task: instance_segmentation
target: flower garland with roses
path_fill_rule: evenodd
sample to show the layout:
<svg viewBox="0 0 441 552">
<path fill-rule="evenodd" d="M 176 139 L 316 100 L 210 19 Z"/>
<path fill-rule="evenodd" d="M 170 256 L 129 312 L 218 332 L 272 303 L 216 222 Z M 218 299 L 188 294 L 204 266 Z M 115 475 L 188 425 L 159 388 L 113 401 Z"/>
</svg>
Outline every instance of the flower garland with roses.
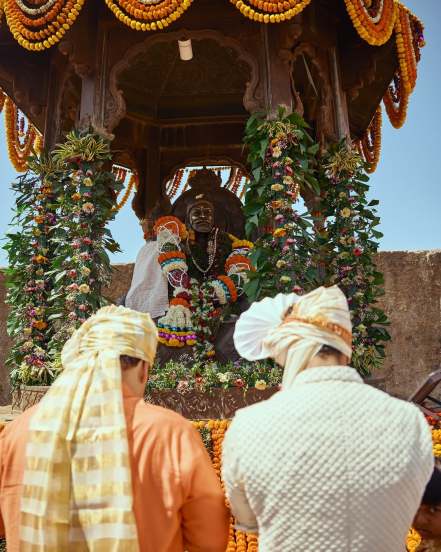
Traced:
<svg viewBox="0 0 441 552">
<path fill-rule="evenodd" d="M 380 366 L 384 357 L 384 342 L 391 338 L 385 328 L 388 323 L 387 317 L 375 302 L 382 294 L 382 274 L 375 268 L 374 257 L 378 248 L 378 239 L 382 235 L 374 228 L 380 223 L 375 211 L 376 202 L 367 200 L 368 178 L 364 173 L 364 163 L 356 151 L 338 144 L 323 155 L 308 135 L 306 122 L 297 114 L 286 115 L 282 109 L 274 120 L 266 120 L 257 115 L 251 116 L 247 124 L 245 141 L 249 152 L 248 160 L 251 166 L 251 182 L 245 198 L 245 213 L 247 217 L 247 232 L 259 234 L 251 258 L 256 268 L 245 288 L 251 301 L 282 292 L 302 294 L 320 285 L 340 285 L 348 297 L 354 328 L 354 343 L 353 364 L 360 373 L 367 375 Z M 301 191 L 308 211 L 301 216 L 295 209 L 295 203 Z"/>
<path fill-rule="evenodd" d="M 54 337 L 54 348 L 59 349 L 74 330 L 105 303 L 101 290 L 111 282 L 111 268 L 107 251 L 118 251 L 119 247 L 106 227 L 109 221 L 114 218 L 118 192 L 122 189 L 123 183 L 110 171 L 103 170 L 103 165 L 111 159 L 109 142 L 101 136 L 88 132 L 71 132 L 64 143 L 59 145 L 52 154 L 55 160 L 65 168 L 52 185 L 58 200 L 59 224 L 54 233 L 56 248 L 55 283 L 51 299 L 52 299 L 58 331 Z"/>
<path fill-rule="evenodd" d="M 221 322 L 224 309 L 227 305 L 236 302 L 242 286 L 246 281 L 246 275 L 252 268 L 248 255 L 253 246 L 251 242 L 244 240 L 238 240 L 232 236 L 232 250 L 225 263 L 225 273 L 202 283 L 197 280 L 189 277 L 187 259 L 181 243 L 188 235 L 188 230 L 180 220 L 173 216 L 165 216 L 157 220 L 154 227 L 159 254 L 158 261 L 167 280 L 173 289 L 173 295 L 167 313 L 158 321 L 159 341 L 168 347 L 196 346 L 195 355 L 199 358 L 209 358 L 214 356 L 214 344 L 215 327 Z"/>
<path fill-rule="evenodd" d="M 29 173 L 20 177 L 11 186 L 16 195 L 16 214 L 12 222 L 19 230 L 6 234 L 7 242 L 4 248 L 8 252 L 9 266 L 6 270 L 7 297 L 6 302 L 9 306 L 7 330 L 13 342 L 7 362 L 12 367 L 11 378 L 13 385 L 26 384 L 50 384 L 56 375 L 51 364 L 48 347 L 53 334 L 53 329 L 49 319 L 51 308 L 49 297 L 54 283 L 49 271 L 54 255 L 54 247 L 52 237 L 57 218 L 54 195 L 51 183 L 45 178 L 44 165 L 35 157 L 33 163 L 34 174 Z"/>
</svg>

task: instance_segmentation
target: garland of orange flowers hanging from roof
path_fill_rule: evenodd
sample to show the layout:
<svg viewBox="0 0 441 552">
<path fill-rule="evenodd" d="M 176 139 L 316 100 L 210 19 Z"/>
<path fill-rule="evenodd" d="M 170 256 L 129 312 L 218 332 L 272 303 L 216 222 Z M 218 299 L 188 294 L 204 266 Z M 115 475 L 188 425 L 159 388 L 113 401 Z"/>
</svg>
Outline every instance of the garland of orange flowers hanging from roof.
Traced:
<svg viewBox="0 0 441 552">
<path fill-rule="evenodd" d="M 107 6 L 120 21 L 134 30 L 141 31 L 152 31 L 164 29 L 179 18 L 188 8 L 191 4 L 193 0 L 104 0 Z"/>
<path fill-rule="evenodd" d="M 29 50 L 41 51 L 52 46 L 60 41 L 76 20 L 86 0 L 4 0 L 4 10 L 8 25 L 15 39 L 23 47 Z"/>
<path fill-rule="evenodd" d="M 32 124 L 28 120 L 26 129 L 26 119 L 9 97 L 7 97 L 2 100 L 4 102 L 5 122 L 6 136 L 8 152 L 11 162 L 17 172 L 25 172 L 27 169 L 27 159 L 34 153 L 41 151 L 42 141 L 41 136 Z"/>
<path fill-rule="evenodd" d="M 401 3 L 397 3 L 397 15 L 395 25 L 396 44 L 399 61 L 399 66 L 390 85 L 383 98 L 386 110 L 391 123 L 396 128 L 401 128 L 405 122 L 410 95 L 415 88 L 417 77 L 417 64 L 421 57 L 421 48 L 425 45 L 424 36 L 424 27 L 420 20 L 415 16 L 404 6 Z"/>
<path fill-rule="evenodd" d="M 345 0 L 347 11 L 359 35 L 367 42 L 371 45 L 378 46 L 385 44 L 390 38 L 393 31 L 396 15 L 396 4 L 394 0 Z"/>
<path fill-rule="evenodd" d="M 133 188 L 138 189 L 138 176 L 136 172 L 131 174 L 131 175 L 125 192 L 121 200 L 117 202 L 115 206 L 112 210 L 115 211 L 120 211 L 124 206 L 128 200 L 132 192 Z M 128 171 L 127 169 L 118 168 L 117 171 L 111 171 L 116 175 L 116 179 L 124 183 L 126 179 Z"/>
<path fill-rule="evenodd" d="M 387 114 L 392 125 L 397 129 L 402 127 L 406 118 L 408 105 L 409 101 L 410 93 L 404 86 L 401 71 L 398 69 L 395 74 L 393 80 L 385 94 L 383 100 Z"/>
<path fill-rule="evenodd" d="M 369 173 L 373 173 L 376 169 L 380 158 L 381 150 L 382 113 L 381 104 L 377 109 L 375 114 L 369 126 L 366 130 L 364 135 L 356 144 L 358 150 L 361 156 L 366 163 L 366 171 Z"/>
<path fill-rule="evenodd" d="M 278 0 L 230 0 L 233 5 L 245 16 L 254 21 L 262 23 L 279 23 L 284 21 L 288 21 L 300 13 L 310 4 L 311 0 L 286 0 L 282 1 Z"/>
</svg>

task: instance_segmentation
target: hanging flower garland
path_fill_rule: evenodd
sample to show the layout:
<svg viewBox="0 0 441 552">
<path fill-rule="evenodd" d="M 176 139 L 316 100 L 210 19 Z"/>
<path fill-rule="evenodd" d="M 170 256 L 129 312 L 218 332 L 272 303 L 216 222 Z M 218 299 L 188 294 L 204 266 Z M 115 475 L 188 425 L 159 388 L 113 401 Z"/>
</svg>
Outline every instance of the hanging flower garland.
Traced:
<svg viewBox="0 0 441 552">
<path fill-rule="evenodd" d="M 394 76 L 394 78 L 383 98 L 383 102 L 390 121 L 393 127 L 398 129 L 402 127 L 406 119 L 410 94 L 404 85 L 400 69 L 398 69 Z"/>
<path fill-rule="evenodd" d="M 175 174 L 173 179 L 169 182 L 166 190 L 166 194 L 171 201 L 176 195 L 180 187 L 185 170 L 181 168 Z"/>
<path fill-rule="evenodd" d="M 113 240 L 106 226 L 115 216 L 115 200 L 123 184 L 113 173 L 103 170 L 103 165 L 111 159 L 109 142 L 100 136 L 86 132 L 72 132 L 67 135 L 67 140 L 53 151 L 53 157 L 63 168 L 63 172 L 52 184 L 58 200 L 59 228 L 56 235 L 57 247 L 56 251 L 55 284 L 52 296 L 53 307 L 56 314 L 59 331 L 54 337 L 54 347 L 60 349 L 71 332 L 103 305 L 102 288 L 111 282 L 111 269 L 107 251 L 115 252 L 119 250 L 118 244 Z"/>
<path fill-rule="evenodd" d="M 7 22 L 13 36 L 21 46 L 29 50 L 40 51 L 49 48 L 59 42 L 75 21 L 83 6 L 85 0 L 4 0 L 4 10 Z"/>
<path fill-rule="evenodd" d="M 396 4 L 394 0 L 345 0 L 347 11 L 359 35 L 367 42 L 371 45 L 378 46 L 385 44 L 390 38 L 393 31 L 396 17 Z"/>
<path fill-rule="evenodd" d="M 130 176 L 129 181 L 124 194 L 122 198 L 119 200 L 121 189 L 118 193 L 115 199 L 116 203 L 113 208 L 113 211 L 119 212 L 124 206 L 127 202 L 131 194 L 133 189 L 138 189 L 138 177 L 137 172 L 132 172 Z M 129 171 L 129 170 L 123 167 L 112 167 L 112 172 L 115 176 L 116 180 L 122 183 L 123 186 L 125 182 Z"/>
<path fill-rule="evenodd" d="M 408 93 L 412 92 L 416 84 L 417 78 L 417 65 L 421 57 L 421 48 L 425 46 L 424 35 L 424 27 L 421 21 L 410 12 L 411 11 L 399 2 L 395 27 L 396 42 L 399 61 L 401 77 L 403 81 L 403 86 Z"/>
<path fill-rule="evenodd" d="M 225 275 L 221 275 L 201 283 L 197 280 L 189 277 L 187 258 L 180 243 L 190 234 L 184 224 L 175 216 L 166 216 L 157 220 L 153 229 L 157 237 L 158 261 L 169 283 L 173 289 L 173 294 L 168 311 L 158 322 L 160 342 L 171 347 L 197 346 L 197 354 L 202 358 L 214 356 L 213 339 L 213 323 L 219 322 L 223 307 L 236 301 L 246 278 L 246 272 L 252 269 L 248 256 L 252 246 L 250 242 L 233 239 L 232 250 L 225 263 Z M 208 263 L 213 264 L 216 248 L 215 244 Z M 217 229 L 213 240 L 216 241 Z"/>
<path fill-rule="evenodd" d="M 247 124 L 245 141 L 249 151 L 248 161 L 251 169 L 251 179 L 245 199 L 244 211 L 247 217 L 247 231 L 249 235 L 259 232 L 260 236 L 256 241 L 251 258 L 257 270 L 250 275 L 250 280 L 246 287 L 247 296 L 252 300 L 274 295 L 280 292 L 288 293 L 292 291 L 299 293 L 313 289 L 316 285 L 317 272 L 310 264 L 316 248 L 312 235 L 308 230 L 312 227 L 312 218 L 307 214 L 300 214 L 294 207 L 301 191 L 318 193 L 318 185 L 313 172 L 318 145 L 314 144 L 307 132 L 305 122 L 295 113 L 287 116 L 281 110 L 277 119 L 270 121 L 266 121 L 252 115 Z"/>
<path fill-rule="evenodd" d="M 283 3 L 278 0 L 230 0 L 233 5 L 246 17 L 254 21 L 267 24 L 270 23 L 279 23 L 284 21 L 288 21 L 300 13 L 310 4 L 311 0 L 285 0 Z"/>
<path fill-rule="evenodd" d="M 134 30 L 141 31 L 151 31 L 162 30 L 181 17 L 191 4 L 192 0 L 153 0 L 148 1 L 136 0 L 105 0 L 107 6 L 120 21 Z"/>
<path fill-rule="evenodd" d="M 12 164 L 17 172 L 25 172 L 27 169 L 27 159 L 34 153 L 38 153 L 41 149 L 41 137 L 35 128 L 30 122 L 26 122 L 25 116 L 21 113 L 9 97 L 3 97 L 5 118 L 5 124 L 8 153 Z"/>
<path fill-rule="evenodd" d="M 8 323 L 8 332 L 13 341 L 8 362 L 12 367 L 11 380 L 14 386 L 22 384 L 29 385 L 35 384 L 46 385 L 51 383 L 56 374 L 51 363 L 49 343 L 53 335 L 53 324 L 51 320 L 51 305 L 49 300 L 54 278 L 49 274 L 54 254 L 53 233 L 57 218 L 55 204 L 56 202 L 50 182 L 45 178 L 44 164 L 34 157 L 33 164 L 34 174 L 29 174 L 19 177 L 17 182 L 13 183 L 12 188 L 17 195 L 15 225 L 20 229 L 16 232 L 8 234 L 5 248 L 8 252 L 9 264 L 7 271 L 7 284 L 8 290 L 6 302 L 9 306 Z"/>
<path fill-rule="evenodd" d="M 325 241 L 322 254 L 326 271 L 326 280 L 329 285 L 339 284 L 348 299 L 353 327 L 353 349 L 352 364 L 362 375 L 368 375 L 381 366 L 384 358 L 384 343 L 391 338 L 386 329 L 388 322 L 386 315 L 377 305 L 377 299 L 383 295 L 383 277 L 374 264 L 374 257 L 378 250 L 378 240 L 383 235 L 376 229 L 380 222 L 376 209 L 377 201 L 368 199 L 368 178 L 363 172 L 364 164 L 356 150 L 341 144 L 331 148 L 321 162 L 321 169 L 325 172 L 320 179 L 322 183 L 321 210 L 326 221 L 322 236 Z"/>
<path fill-rule="evenodd" d="M 377 168 L 381 153 L 382 110 L 380 105 L 377 109 L 375 114 L 370 124 L 361 140 L 360 140 L 355 144 L 362 158 L 366 164 L 366 171 L 369 173 L 373 173 Z"/>
</svg>

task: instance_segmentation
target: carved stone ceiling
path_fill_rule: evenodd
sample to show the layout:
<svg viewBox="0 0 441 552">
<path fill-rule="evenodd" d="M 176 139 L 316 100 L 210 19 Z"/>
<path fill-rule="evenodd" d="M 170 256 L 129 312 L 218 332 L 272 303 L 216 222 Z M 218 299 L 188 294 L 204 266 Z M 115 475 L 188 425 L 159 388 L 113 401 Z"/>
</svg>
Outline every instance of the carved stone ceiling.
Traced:
<svg viewBox="0 0 441 552">
<path fill-rule="evenodd" d="M 179 56 L 178 47 L 176 41 L 153 44 L 147 51 L 135 57 L 128 68 L 122 72 L 119 78 L 118 86 L 123 92 L 128 114 L 141 119 L 189 119 L 197 117 L 204 117 L 232 115 L 247 115 L 242 103 L 246 85 L 250 78 L 250 69 L 246 63 L 238 59 L 238 53 L 231 48 L 221 45 L 213 39 L 192 40 L 194 58 L 190 61 L 182 61 Z"/>
</svg>

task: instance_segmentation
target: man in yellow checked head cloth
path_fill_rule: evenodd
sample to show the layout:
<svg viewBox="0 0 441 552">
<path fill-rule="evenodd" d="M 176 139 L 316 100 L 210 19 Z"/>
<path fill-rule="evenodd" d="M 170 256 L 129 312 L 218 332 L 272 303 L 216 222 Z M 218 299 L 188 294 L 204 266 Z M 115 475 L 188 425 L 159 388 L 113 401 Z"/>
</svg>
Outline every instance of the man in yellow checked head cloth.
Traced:
<svg viewBox="0 0 441 552">
<path fill-rule="evenodd" d="M 282 550 L 309 552 L 402 552 L 405 548 L 406 536 L 433 468 L 431 433 L 422 413 L 413 405 L 394 398 L 365 384 L 355 370 L 348 366 L 351 355 L 351 320 L 346 298 L 339 288 L 335 287 L 319 288 L 305 296 L 281 295 L 256 303 L 238 319 L 235 331 L 235 344 L 239 353 L 250 360 L 269 357 L 284 367 L 282 390 L 269 400 L 238 411 L 226 435 L 223 448 L 223 478 L 233 513 L 240 529 L 259 532 L 259 552 L 270 552 Z"/>
<path fill-rule="evenodd" d="M 189 422 L 173 412 L 146 403 L 142 400 L 149 369 L 154 361 L 157 343 L 157 330 L 149 315 L 121 307 L 104 307 L 80 327 L 66 344 L 62 353 L 63 371 L 39 405 L 23 413 L 0 434 L 0 528 L 6 528 L 8 552 L 121 551 L 183 552 L 197 550 L 220 552 L 225 550 L 228 534 L 228 520 L 222 489 L 198 434 Z"/>
</svg>

